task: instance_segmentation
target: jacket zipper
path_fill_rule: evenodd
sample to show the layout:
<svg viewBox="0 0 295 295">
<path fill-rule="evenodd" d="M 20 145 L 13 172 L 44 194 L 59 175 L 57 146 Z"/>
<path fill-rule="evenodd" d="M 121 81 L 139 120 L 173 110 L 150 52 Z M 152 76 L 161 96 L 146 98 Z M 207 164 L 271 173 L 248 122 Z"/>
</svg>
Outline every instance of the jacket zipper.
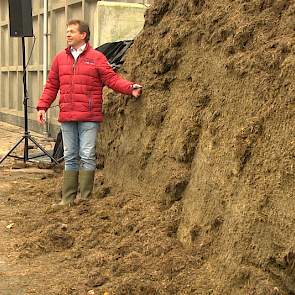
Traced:
<svg viewBox="0 0 295 295">
<path fill-rule="evenodd" d="M 76 67 L 78 60 L 80 56 L 85 54 L 86 50 L 85 50 L 77 57 L 76 61 L 75 59 L 71 53 L 69 53 L 73 59 L 74 61 L 72 66 L 73 70 L 73 76 L 75 76 L 76 72 Z M 72 77 L 71 86 L 71 107 L 73 111 L 73 97 L 72 99 L 73 92 L 72 94 L 73 86 L 73 78 L 75 77 Z M 92 104 L 91 105 L 92 107 Z"/>
<path fill-rule="evenodd" d="M 73 92 L 72 94 L 73 88 L 73 78 L 75 77 L 73 77 L 76 73 L 76 67 L 78 60 L 78 59 L 80 56 L 85 54 L 86 52 L 86 50 L 85 50 L 77 57 L 76 61 L 75 59 L 70 51 L 70 49 L 68 49 L 67 53 L 69 54 L 74 61 L 72 66 L 73 70 L 73 74 L 71 82 L 71 107 L 73 111 Z M 86 49 L 88 47 L 84 48 Z"/>
<path fill-rule="evenodd" d="M 75 60 L 73 56 L 72 56 L 74 60 L 72 68 L 73 68 L 73 74 L 71 84 L 71 106 L 72 110 L 74 109 L 73 104 L 73 91 L 72 93 L 73 89 L 73 83 L 74 77 L 76 73 L 76 65 L 79 57 L 78 55 L 78 58 Z"/>
<path fill-rule="evenodd" d="M 92 109 L 93 103 L 91 95 L 89 95 L 89 110 L 91 113 Z"/>
<path fill-rule="evenodd" d="M 77 61 L 79 57 L 75 60 L 74 59 L 73 68 L 73 73 L 75 76 L 75 73 Z"/>
</svg>

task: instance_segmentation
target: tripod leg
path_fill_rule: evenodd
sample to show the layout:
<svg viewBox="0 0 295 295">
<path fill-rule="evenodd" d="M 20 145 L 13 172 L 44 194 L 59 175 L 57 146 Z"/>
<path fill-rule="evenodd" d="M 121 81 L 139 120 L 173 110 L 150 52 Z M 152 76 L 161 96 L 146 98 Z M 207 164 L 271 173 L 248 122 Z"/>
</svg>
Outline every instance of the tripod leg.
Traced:
<svg viewBox="0 0 295 295">
<path fill-rule="evenodd" d="M 25 138 L 24 135 L 12 148 L 0 161 L 0 164 L 14 151 L 17 147 Z"/>
<path fill-rule="evenodd" d="M 29 158 L 28 151 L 28 137 L 25 137 L 24 152 L 24 160 L 25 164 L 27 162 Z"/>
<path fill-rule="evenodd" d="M 59 162 L 48 153 L 43 147 L 39 144 L 38 143 L 35 139 L 30 136 L 29 137 L 29 138 L 38 148 L 52 160 L 55 164 L 59 165 Z"/>
</svg>

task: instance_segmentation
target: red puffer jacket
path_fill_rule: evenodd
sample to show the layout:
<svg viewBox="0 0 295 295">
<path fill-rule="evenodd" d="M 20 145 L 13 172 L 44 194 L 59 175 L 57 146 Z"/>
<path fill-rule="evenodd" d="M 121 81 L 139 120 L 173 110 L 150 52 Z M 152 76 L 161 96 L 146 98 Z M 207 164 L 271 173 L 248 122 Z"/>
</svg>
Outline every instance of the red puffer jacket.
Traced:
<svg viewBox="0 0 295 295">
<path fill-rule="evenodd" d="M 55 99 L 59 89 L 60 91 L 60 98 L 59 103 L 60 111 L 58 120 L 61 122 L 70 121 L 103 121 L 102 106 L 102 93 L 104 85 L 106 85 L 115 91 L 128 95 L 132 94 L 132 87 L 133 83 L 123 79 L 113 71 L 106 58 L 103 54 L 95 50 L 87 43 L 86 47 L 75 62 L 69 48 L 67 48 L 56 56 L 53 61 L 44 90 L 37 106 L 37 110 L 47 110 Z"/>
</svg>

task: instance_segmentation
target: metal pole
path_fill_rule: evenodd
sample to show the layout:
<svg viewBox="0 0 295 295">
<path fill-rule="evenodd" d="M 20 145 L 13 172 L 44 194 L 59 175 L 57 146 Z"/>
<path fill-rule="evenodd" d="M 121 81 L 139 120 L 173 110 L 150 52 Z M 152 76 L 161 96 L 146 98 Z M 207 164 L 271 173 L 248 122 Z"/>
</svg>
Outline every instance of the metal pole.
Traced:
<svg viewBox="0 0 295 295">
<path fill-rule="evenodd" d="M 47 78 L 48 66 L 48 0 L 44 0 L 43 3 L 44 8 L 43 13 L 43 87 L 45 86 Z M 44 128 L 44 133 L 46 137 L 49 137 L 50 136 L 49 125 L 49 120 L 48 115 L 49 109 L 46 113 L 46 120 Z"/>
<path fill-rule="evenodd" d="M 23 69 L 23 92 L 24 98 L 23 102 L 24 106 L 24 132 L 25 136 L 24 151 L 24 162 L 26 163 L 28 160 L 28 137 L 29 133 L 28 128 L 28 114 L 27 99 L 28 101 L 27 92 L 27 83 L 26 68 L 26 64 L 25 53 L 26 55 L 25 48 L 25 41 L 23 36 L 22 38 L 22 49 Z"/>
</svg>

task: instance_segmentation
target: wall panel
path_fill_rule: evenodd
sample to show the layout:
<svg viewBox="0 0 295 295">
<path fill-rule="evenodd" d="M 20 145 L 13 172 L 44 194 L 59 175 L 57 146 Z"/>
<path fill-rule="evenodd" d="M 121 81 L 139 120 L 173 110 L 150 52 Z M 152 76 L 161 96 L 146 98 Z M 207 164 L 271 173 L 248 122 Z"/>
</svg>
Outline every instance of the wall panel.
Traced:
<svg viewBox="0 0 295 295">
<path fill-rule="evenodd" d="M 2 90 L 1 97 L 1 106 L 5 108 L 8 108 L 9 106 L 8 99 L 9 101 L 9 88 L 8 77 L 8 73 L 7 71 L 3 71 L 1 74 L 1 92 Z"/>
<path fill-rule="evenodd" d="M 9 75 L 9 96 L 8 105 L 9 109 L 16 109 L 17 107 L 17 103 L 19 99 L 21 99 L 22 98 L 18 96 L 18 88 L 14 86 L 18 85 L 17 80 L 17 73 L 16 71 L 14 72 L 10 72 Z"/>
</svg>

